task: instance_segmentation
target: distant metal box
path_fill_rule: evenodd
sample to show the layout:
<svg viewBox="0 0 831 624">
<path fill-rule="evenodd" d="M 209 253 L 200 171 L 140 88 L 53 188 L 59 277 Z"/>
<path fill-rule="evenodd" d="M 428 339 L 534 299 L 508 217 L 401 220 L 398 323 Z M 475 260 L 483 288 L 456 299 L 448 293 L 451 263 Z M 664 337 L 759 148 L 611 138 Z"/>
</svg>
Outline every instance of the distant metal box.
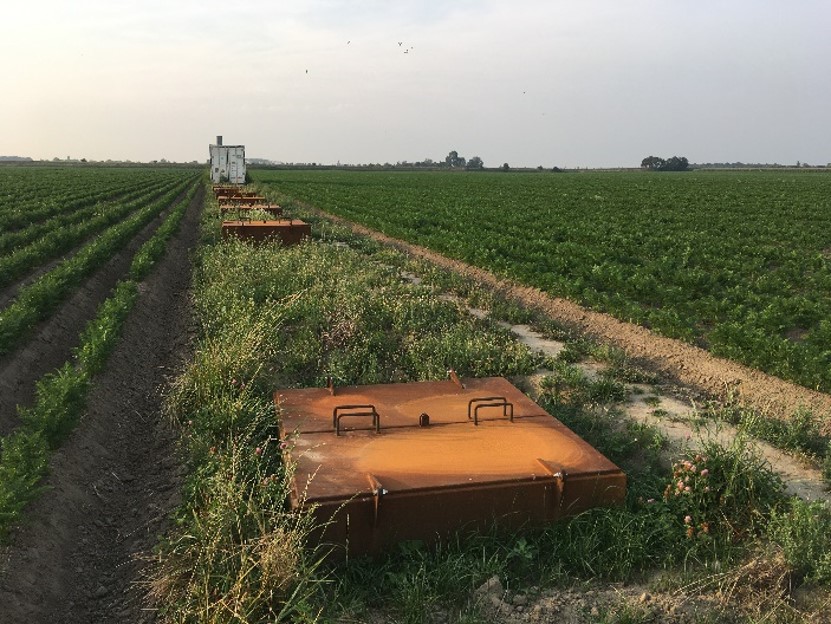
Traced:
<svg viewBox="0 0 831 624">
<path fill-rule="evenodd" d="M 228 182 L 232 184 L 240 184 L 245 183 L 246 174 L 245 149 L 243 145 L 219 145 L 209 145 L 210 165 L 210 174 L 212 183 L 219 183 Z"/>
<path fill-rule="evenodd" d="M 270 240 L 279 240 L 284 245 L 294 245 L 311 235 L 310 225 L 301 220 L 293 219 L 283 220 L 245 221 L 223 221 L 222 226 L 222 238 L 233 236 L 243 239 L 259 242 Z"/>
<path fill-rule="evenodd" d="M 618 467 L 537 405 L 504 378 L 492 378 L 347 387 L 333 391 L 318 388 L 280 390 L 274 394 L 283 439 L 289 441 L 285 458 L 296 465 L 292 506 L 310 505 L 320 527 L 318 540 L 347 547 L 351 554 L 374 553 L 405 539 L 431 542 L 456 530 L 479 531 L 495 523 L 508 528 L 536 526 L 595 507 L 622 504 L 626 493 L 626 477 Z"/>
<path fill-rule="evenodd" d="M 222 213 L 239 213 L 240 215 L 249 214 L 253 211 L 260 211 L 268 213 L 272 216 L 283 216 L 283 209 L 280 205 L 264 204 L 245 205 L 223 204 L 219 206 Z"/>
<path fill-rule="evenodd" d="M 238 195 L 226 196 L 218 196 L 217 199 L 220 204 L 225 205 L 229 204 L 234 205 L 252 205 L 266 202 L 266 198 L 263 196 L 248 194 Z"/>
</svg>

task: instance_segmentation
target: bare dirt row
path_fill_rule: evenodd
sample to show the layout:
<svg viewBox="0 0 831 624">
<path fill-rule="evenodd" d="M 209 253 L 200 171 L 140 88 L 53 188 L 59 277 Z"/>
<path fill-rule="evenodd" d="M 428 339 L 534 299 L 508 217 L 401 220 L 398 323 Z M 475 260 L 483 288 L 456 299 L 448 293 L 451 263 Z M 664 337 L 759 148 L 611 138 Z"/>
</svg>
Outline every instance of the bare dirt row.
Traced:
<svg viewBox="0 0 831 624">
<path fill-rule="evenodd" d="M 181 482 L 179 463 L 175 449 L 175 434 L 161 416 L 161 389 L 189 358 L 191 330 L 189 308 L 190 264 L 189 253 L 198 240 L 200 211 L 205 194 L 201 190 L 189 207 L 177 235 L 169 243 L 167 253 L 141 287 L 141 295 L 124 328 L 122 337 L 104 373 L 95 379 L 86 414 L 65 444 L 53 456 L 46 491 L 27 509 L 25 525 L 13 536 L 11 545 L 0 551 L 0 621 L 5 623 L 32 622 L 88 623 L 93 622 L 149 622 L 155 620 L 155 612 L 147 610 L 140 581 L 144 564 L 141 558 L 151 552 L 178 500 Z M 87 296 L 101 298 L 107 294 L 102 284 Z M 133 253 L 125 249 L 128 263 Z"/>
</svg>

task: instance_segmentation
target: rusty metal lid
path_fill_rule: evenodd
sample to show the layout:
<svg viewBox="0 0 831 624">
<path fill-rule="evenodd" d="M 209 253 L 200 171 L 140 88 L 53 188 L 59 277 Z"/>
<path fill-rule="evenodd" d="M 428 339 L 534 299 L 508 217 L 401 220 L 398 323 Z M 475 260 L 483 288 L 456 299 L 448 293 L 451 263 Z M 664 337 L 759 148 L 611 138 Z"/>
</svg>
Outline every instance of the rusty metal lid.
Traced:
<svg viewBox="0 0 831 624">
<path fill-rule="evenodd" d="M 359 386 L 331 389 L 314 388 L 278 390 L 274 395 L 283 439 L 290 441 L 286 452 L 295 469 L 294 506 L 312 504 L 324 529 L 325 540 L 348 545 L 351 553 L 373 552 L 402 539 L 428 539 L 463 527 L 484 526 L 499 516 L 516 526 L 546 522 L 595 506 L 621 503 L 626 495 L 626 477 L 619 468 L 503 378 L 491 378 Z"/>
<path fill-rule="evenodd" d="M 300 219 L 281 219 L 279 220 L 231 220 L 222 222 L 222 228 L 238 228 L 242 227 L 247 228 L 297 228 L 309 225 Z"/>
</svg>

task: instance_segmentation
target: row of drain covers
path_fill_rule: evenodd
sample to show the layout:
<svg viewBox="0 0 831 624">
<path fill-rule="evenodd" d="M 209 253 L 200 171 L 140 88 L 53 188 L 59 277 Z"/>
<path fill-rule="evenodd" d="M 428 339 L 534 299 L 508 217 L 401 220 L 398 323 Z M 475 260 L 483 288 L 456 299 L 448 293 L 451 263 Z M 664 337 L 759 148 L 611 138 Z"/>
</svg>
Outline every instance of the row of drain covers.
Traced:
<svg viewBox="0 0 831 624">
<path fill-rule="evenodd" d="M 446 381 L 278 390 L 274 395 L 286 462 L 293 467 L 292 507 L 313 509 L 317 540 L 353 554 L 375 553 L 404 540 L 431 542 L 457 531 L 481 531 L 495 524 L 510 529 L 537 526 L 596 507 L 622 504 L 626 494 L 626 476 L 618 467 L 502 377 L 460 379 L 451 371 Z M 237 187 L 216 185 L 213 189 L 223 214 L 236 212 L 237 220 L 222 222 L 223 235 L 259 241 L 279 239 L 284 245 L 294 244 L 311 234 L 309 225 L 297 219 L 253 220 L 243 218 L 249 210 L 262 210 L 282 217 L 282 208 L 266 203 L 265 198 Z"/>
<path fill-rule="evenodd" d="M 284 218 L 282 206 L 270 204 L 265 197 L 239 186 L 221 185 L 213 185 L 213 191 L 223 215 L 221 230 L 223 238 L 233 237 L 256 242 L 279 240 L 283 245 L 293 245 L 310 236 L 310 225 L 298 219 Z M 269 219 L 251 219 L 250 215 L 254 212 L 269 214 Z M 225 217 L 236 217 L 232 219 L 225 220 Z"/>
</svg>

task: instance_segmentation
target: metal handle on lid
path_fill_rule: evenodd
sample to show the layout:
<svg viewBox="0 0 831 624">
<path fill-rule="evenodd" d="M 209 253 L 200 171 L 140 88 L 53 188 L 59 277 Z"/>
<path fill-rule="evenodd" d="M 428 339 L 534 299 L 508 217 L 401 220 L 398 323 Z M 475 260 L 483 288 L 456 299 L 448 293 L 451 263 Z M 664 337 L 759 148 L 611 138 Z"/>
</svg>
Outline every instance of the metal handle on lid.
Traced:
<svg viewBox="0 0 831 624">
<path fill-rule="evenodd" d="M 357 404 L 353 405 L 344 405 L 338 406 L 333 409 L 333 427 L 338 437 L 340 434 L 340 420 L 344 417 L 371 417 L 373 426 L 376 433 L 380 432 L 380 417 L 374 405 L 370 404 Z"/>
<path fill-rule="evenodd" d="M 503 407 L 503 416 L 508 418 L 512 423 L 514 419 L 514 413 L 513 404 L 509 402 L 505 396 L 492 396 L 490 397 L 480 397 L 471 399 L 468 404 L 468 419 L 474 420 L 474 425 L 478 425 L 478 412 L 480 408 L 495 407 Z"/>
</svg>

